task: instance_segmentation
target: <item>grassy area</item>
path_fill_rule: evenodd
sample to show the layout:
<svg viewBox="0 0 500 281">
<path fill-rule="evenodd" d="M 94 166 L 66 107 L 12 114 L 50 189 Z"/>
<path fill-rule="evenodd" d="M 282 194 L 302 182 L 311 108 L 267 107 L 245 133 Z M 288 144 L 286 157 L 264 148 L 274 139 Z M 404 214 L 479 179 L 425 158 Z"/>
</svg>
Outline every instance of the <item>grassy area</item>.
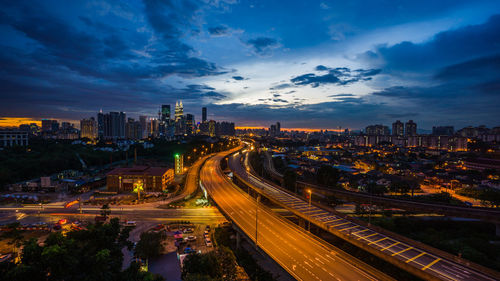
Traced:
<svg viewBox="0 0 500 281">
<path fill-rule="evenodd" d="M 372 218 L 372 223 L 389 230 L 453 254 L 460 255 L 464 258 L 482 265 L 496 270 L 500 270 L 500 244 L 499 246 L 500 238 L 495 236 L 495 225 L 483 222 L 467 221 L 437 220 L 425 220 L 420 218 L 408 217 L 394 217 L 392 218 Z M 498 243 L 490 243 L 493 241 Z"/>
</svg>

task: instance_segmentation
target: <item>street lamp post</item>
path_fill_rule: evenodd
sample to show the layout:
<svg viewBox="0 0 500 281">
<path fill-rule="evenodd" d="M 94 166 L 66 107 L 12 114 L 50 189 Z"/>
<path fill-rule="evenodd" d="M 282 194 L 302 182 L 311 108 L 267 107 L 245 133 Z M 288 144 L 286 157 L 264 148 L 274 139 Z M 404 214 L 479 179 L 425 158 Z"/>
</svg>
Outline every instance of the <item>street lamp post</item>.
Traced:
<svg viewBox="0 0 500 281">
<path fill-rule="evenodd" d="M 256 217 L 255 234 L 255 244 L 257 248 L 258 246 L 258 215 L 259 205 L 260 195 L 257 195 L 256 210 L 256 214 L 255 219 Z"/>
<path fill-rule="evenodd" d="M 309 200 L 308 209 L 309 213 L 311 209 L 311 204 L 312 192 L 309 188 L 307 191 L 309 195 Z M 308 231 L 310 231 L 310 220 L 308 220 Z"/>
</svg>

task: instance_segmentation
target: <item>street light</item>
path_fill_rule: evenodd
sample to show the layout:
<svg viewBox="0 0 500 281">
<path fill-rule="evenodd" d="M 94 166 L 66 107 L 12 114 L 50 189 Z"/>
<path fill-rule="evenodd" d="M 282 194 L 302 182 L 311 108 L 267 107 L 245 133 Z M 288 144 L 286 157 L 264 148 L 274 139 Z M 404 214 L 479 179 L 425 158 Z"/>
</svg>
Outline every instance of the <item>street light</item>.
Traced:
<svg viewBox="0 0 500 281">
<path fill-rule="evenodd" d="M 256 212 L 255 219 L 256 217 L 255 234 L 255 244 L 257 248 L 258 246 L 258 214 L 259 206 L 260 194 L 257 195 L 256 206 Z"/>
<path fill-rule="evenodd" d="M 311 210 L 310 210 L 311 208 L 311 203 L 312 193 L 311 189 L 308 189 L 307 192 L 309 196 L 309 200 L 308 209 L 309 213 Z M 310 220 L 308 220 L 308 231 L 310 231 Z"/>
</svg>

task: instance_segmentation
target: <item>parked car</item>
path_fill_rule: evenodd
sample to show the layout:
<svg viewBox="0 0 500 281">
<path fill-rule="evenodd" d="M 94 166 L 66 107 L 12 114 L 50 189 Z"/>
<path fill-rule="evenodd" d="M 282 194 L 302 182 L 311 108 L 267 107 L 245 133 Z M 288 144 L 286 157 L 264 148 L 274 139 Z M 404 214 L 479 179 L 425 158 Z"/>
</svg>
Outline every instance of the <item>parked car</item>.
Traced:
<svg viewBox="0 0 500 281">
<path fill-rule="evenodd" d="M 196 241 L 196 236 L 191 236 L 193 235 L 187 237 L 187 241 Z"/>
<path fill-rule="evenodd" d="M 205 241 L 206 246 L 208 247 L 212 247 L 212 240 L 211 242 L 210 238 L 206 238 Z"/>
</svg>

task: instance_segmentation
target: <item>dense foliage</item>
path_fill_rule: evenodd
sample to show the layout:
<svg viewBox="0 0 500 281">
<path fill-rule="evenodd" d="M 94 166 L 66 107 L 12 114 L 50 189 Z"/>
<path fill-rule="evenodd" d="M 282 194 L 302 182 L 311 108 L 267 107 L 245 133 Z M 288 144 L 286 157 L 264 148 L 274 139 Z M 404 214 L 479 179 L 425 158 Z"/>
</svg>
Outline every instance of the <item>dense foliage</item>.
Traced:
<svg viewBox="0 0 500 281">
<path fill-rule="evenodd" d="M 182 280 L 188 280 L 236 280 L 237 273 L 236 264 L 236 259 L 232 251 L 228 247 L 220 246 L 216 250 L 203 254 L 196 253 L 188 255 L 184 261 L 182 273 Z"/>
<path fill-rule="evenodd" d="M 5 280 L 16 280 L 20 281 L 27 280 L 46 280 L 50 281 L 63 280 L 87 281 L 96 280 L 162 280 L 162 278 L 146 272 L 140 272 L 138 264 L 132 264 L 126 271 L 121 271 L 123 260 L 122 248 L 131 246 L 128 240 L 129 229 L 121 227 L 117 218 L 111 220 L 109 224 L 90 224 L 87 229 L 68 232 L 65 236 L 60 232 L 51 233 L 42 246 L 34 239 L 25 242 L 21 257 L 21 262 L 17 264 L 11 263 L 2 263 L 0 269 L 0 276 Z"/>
<path fill-rule="evenodd" d="M 318 184 L 323 185 L 329 187 L 335 188 L 340 178 L 340 171 L 337 169 L 329 165 L 322 165 L 318 170 L 316 175 Z"/>
</svg>

